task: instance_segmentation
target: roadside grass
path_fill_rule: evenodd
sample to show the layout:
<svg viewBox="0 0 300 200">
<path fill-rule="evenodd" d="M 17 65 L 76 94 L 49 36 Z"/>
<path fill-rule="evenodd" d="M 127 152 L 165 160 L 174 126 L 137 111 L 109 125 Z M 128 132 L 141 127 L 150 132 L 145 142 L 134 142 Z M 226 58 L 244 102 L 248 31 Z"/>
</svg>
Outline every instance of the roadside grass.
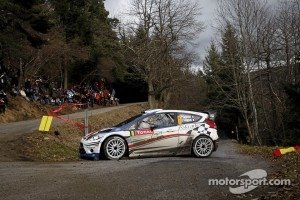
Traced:
<svg viewBox="0 0 300 200">
<path fill-rule="evenodd" d="M 77 129 L 79 129 L 67 124 L 63 124 L 58 126 L 53 127 L 57 131 L 58 129 L 59 135 L 56 135 L 52 130 L 48 132 L 42 132 L 36 131 L 23 137 L 25 147 L 23 152 L 24 156 L 27 160 L 38 161 L 71 161 L 80 160 L 78 156 L 78 152 L 79 142 L 82 135 Z"/>
<path fill-rule="evenodd" d="M 58 124 L 54 124 L 51 128 L 49 132 L 42 132 L 36 131 L 32 133 L 22 136 L 22 144 L 24 145 L 23 152 L 23 156 L 26 160 L 37 161 L 57 162 L 58 161 L 76 161 L 80 160 L 78 151 L 79 145 L 81 139 L 84 135 L 84 131 L 74 125 L 65 123 Z M 131 117 L 140 113 L 148 108 L 146 104 L 138 104 L 136 105 L 128 106 L 98 115 L 94 115 L 89 118 L 89 123 L 90 131 L 94 131 L 113 126 Z M 76 122 L 84 123 L 84 119 L 80 119 Z"/>
<path fill-rule="evenodd" d="M 298 199 L 300 196 L 300 151 L 291 152 L 277 157 L 272 154 L 275 149 L 282 149 L 288 147 L 273 147 L 259 146 L 239 145 L 239 152 L 253 156 L 257 156 L 269 161 L 271 164 L 271 172 L 268 176 L 268 179 L 290 179 L 292 183 L 290 186 L 276 186 L 279 188 L 273 193 L 269 193 L 269 198 L 274 199 Z"/>
</svg>

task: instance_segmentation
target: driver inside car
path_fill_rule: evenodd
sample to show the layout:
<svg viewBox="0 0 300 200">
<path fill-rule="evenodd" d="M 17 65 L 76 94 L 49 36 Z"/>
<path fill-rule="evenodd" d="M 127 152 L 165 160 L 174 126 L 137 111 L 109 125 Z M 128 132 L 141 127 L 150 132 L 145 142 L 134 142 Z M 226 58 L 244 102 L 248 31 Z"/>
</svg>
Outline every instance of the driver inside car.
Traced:
<svg viewBox="0 0 300 200">
<path fill-rule="evenodd" d="M 154 115 L 152 116 L 148 116 L 150 117 L 145 118 L 138 123 L 138 128 L 136 129 L 150 129 L 151 127 L 151 126 L 155 125 L 156 120 L 156 116 Z"/>
</svg>

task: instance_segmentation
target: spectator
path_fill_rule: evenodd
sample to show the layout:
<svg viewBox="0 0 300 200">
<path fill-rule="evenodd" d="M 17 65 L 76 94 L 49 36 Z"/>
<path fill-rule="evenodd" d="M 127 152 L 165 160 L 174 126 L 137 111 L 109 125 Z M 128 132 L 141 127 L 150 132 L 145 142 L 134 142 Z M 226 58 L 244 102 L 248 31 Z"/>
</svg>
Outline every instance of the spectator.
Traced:
<svg viewBox="0 0 300 200">
<path fill-rule="evenodd" d="M 102 78 L 100 82 L 100 88 L 103 90 L 105 87 L 105 80 Z"/>
<path fill-rule="evenodd" d="M 110 95 L 108 91 L 108 90 L 105 89 L 103 92 L 104 100 L 104 105 L 106 106 L 109 101 L 109 97 Z"/>
<path fill-rule="evenodd" d="M 25 89 L 26 88 L 22 87 L 19 92 L 21 96 L 27 100 L 28 101 L 30 101 L 30 99 L 26 96 Z"/>
<path fill-rule="evenodd" d="M 50 84 L 48 80 L 43 80 L 43 87 L 45 91 L 45 92 L 49 92 L 49 90 Z"/>
<path fill-rule="evenodd" d="M 54 89 L 53 87 L 52 91 L 52 95 L 51 95 L 54 101 L 54 104 L 57 105 L 56 103 L 57 97 L 58 99 L 58 94 L 55 87 Z"/>
<path fill-rule="evenodd" d="M 18 94 L 18 89 L 16 85 L 13 85 L 11 91 L 11 96 L 16 97 Z"/>
<path fill-rule="evenodd" d="M 113 88 L 111 93 L 110 100 L 110 104 L 113 105 L 114 105 L 115 95 L 115 89 Z"/>
<path fill-rule="evenodd" d="M 5 113 L 5 111 L 6 109 L 5 110 L 7 103 L 8 105 L 8 99 L 6 94 L 2 89 L 0 92 L 0 113 Z"/>
<path fill-rule="evenodd" d="M 90 103 L 91 107 L 94 107 L 95 97 L 94 91 L 93 90 L 89 90 L 88 96 L 88 100 Z"/>
<path fill-rule="evenodd" d="M 99 89 L 99 85 L 98 81 L 95 81 L 92 88 L 94 91 L 98 91 Z"/>
<path fill-rule="evenodd" d="M 83 94 L 81 94 L 81 103 L 85 105 L 81 106 L 82 109 L 87 109 L 88 107 L 88 98 Z"/>
<path fill-rule="evenodd" d="M 4 72 L 4 73 L 0 75 L 0 88 L 3 89 L 7 89 L 8 81 L 8 75 L 7 77 L 6 72 Z"/>
<path fill-rule="evenodd" d="M 1 89 L 0 94 L 0 99 L 1 97 L 6 105 L 8 104 L 8 99 L 6 94 L 3 89 L 2 91 Z"/>
<path fill-rule="evenodd" d="M 5 108 L 6 106 L 3 98 L 1 96 L 0 99 L 0 113 L 5 113 Z"/>
<path fill-rule="evenodd" d="M 49 95 L 45 95 L 43 99 L 44 103 L 48 105 L 49 103 L 50 105 L 50 99 Z"/>
<path fill-rule="evenodd" d="M 51 105 L 56 105 L 56 101 L 54 100 L 57 100 L 52 97 L 50 97 L 49 100 Z"/>
<path fill-rule="evenodd" d="M 31 86 L 31 82 L 30 79 L 26 79 L 28 80 L 25 82 L 25 91 L 28 90 L 30 90 L 32 85 Z"/>
<path fill-rule="evenodd" d="M 95 102 L 96 104 L 100 105 L 101 99 L 100 92 L 96 92 L 95 95 Z"/>
</svg>

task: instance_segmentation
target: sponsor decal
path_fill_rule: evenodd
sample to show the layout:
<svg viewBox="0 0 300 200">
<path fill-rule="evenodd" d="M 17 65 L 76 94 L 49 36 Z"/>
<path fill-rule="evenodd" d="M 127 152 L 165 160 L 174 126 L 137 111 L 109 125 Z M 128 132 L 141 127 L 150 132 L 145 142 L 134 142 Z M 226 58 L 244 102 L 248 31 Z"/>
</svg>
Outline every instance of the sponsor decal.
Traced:
<svg viewBox="0 0 300 200">
<path fill-rule="evenodd" d="M 200 127 L 201 125 L 201 123 L 196 123 L 192 124 L 185 124 L 180 126 L 179 128 L 180 130 L 193 129 L 197 127 Z"/>
<path fill-rule="evenodd" d="M 153 134 L 154 133 L 153 130 L 149 129 L 146 129 L 142 130 L 130 131 L 130 135 L 133 136 L 145 135 L 149 134 Z"/>
<path fill-rule="evenodd" d="M 181 125 L 183 120 L 182 121 L 182 117 L 181 116 L 177 116 L 177 120 L 179 125 Z"/>
<path fill-rule="evenodd" d="M 195 122 L 195 117 L 193 115 L 189 114 L 180 114 L 180 118 L 181 117 L 183 122 L 186 123 L 190 123 Z"/>
<path fill-rule="evenodd" d="M 129 149 L 139 147 L 145 145 L 146 145 L 159 141 L 175 137 L 182 136 L 189 136 L 185 134 L 172 134 L 170 135 L 165 136 L 161 135 L 156 137 L 141 141 L 136 142 L 129 144 L 128 145 Z"/>
<path fill-rule="evenodd" d="M 204 125 L 201 125 L 198 129 L 198 133 L 202 133 L 205 134 L 210 135 L 211 132 L 208 131 L 208 127 L 203 124 Z"/>
<path fill-rule="evenodd" d="M 130 136 L 134 136 L 135 135 L 135 131 L 130 131 Z"/>
</svg>

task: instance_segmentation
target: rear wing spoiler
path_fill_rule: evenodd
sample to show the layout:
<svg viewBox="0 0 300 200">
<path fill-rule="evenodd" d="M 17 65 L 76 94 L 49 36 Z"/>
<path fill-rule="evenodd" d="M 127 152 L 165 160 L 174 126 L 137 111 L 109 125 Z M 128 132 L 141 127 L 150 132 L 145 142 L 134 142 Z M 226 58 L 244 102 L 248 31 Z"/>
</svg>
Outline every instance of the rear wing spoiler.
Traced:
<svg viewBox="0 0 300 200">
<path fill-rule="evenodd" d="M 210 111 L 206 111 L 202 112 L 208 114 L 208 118 L 214 121 L 215 121 L 216 115 L 217 113 L 218 112 L 214 111 L 208 110 Z"/>
</svg>

